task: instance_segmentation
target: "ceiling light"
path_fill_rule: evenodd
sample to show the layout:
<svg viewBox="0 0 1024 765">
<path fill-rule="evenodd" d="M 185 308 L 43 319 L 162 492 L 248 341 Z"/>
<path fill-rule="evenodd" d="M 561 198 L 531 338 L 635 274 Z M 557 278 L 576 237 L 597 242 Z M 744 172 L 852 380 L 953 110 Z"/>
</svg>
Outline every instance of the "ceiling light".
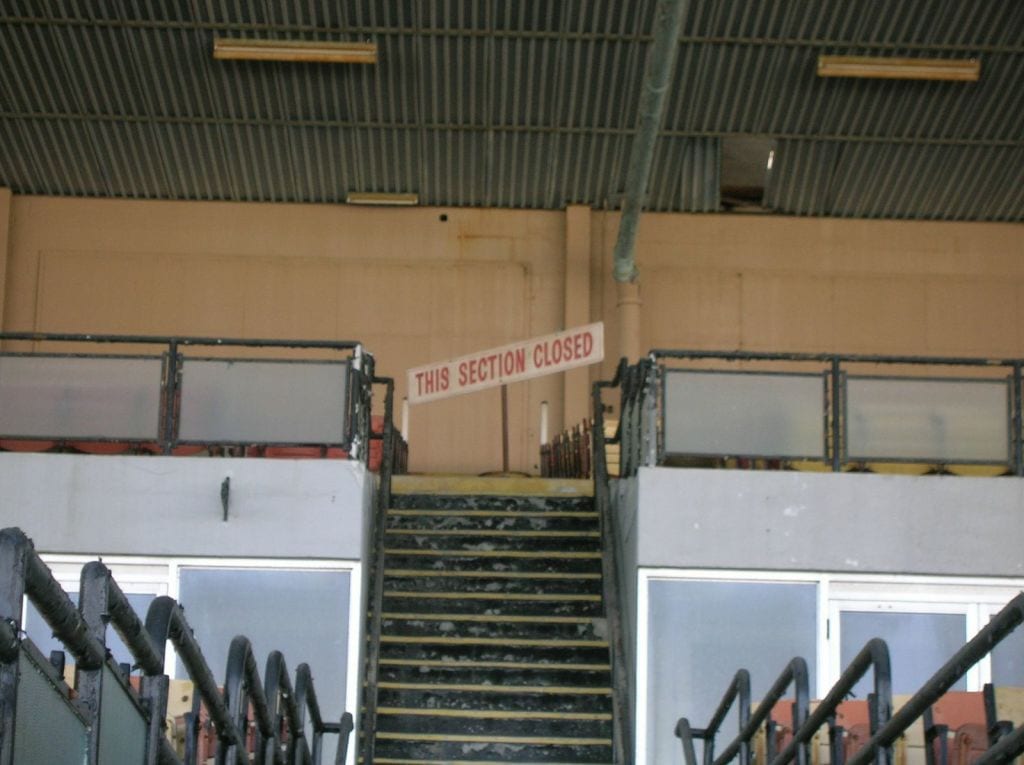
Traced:
<svg viewBox="0 0 1024 765">
<path fill-rule="evenodd" d="M 766 165 L 766 170 L 772 170 L 773 166 L 775 153 L 774 149 L 769 151 L 769 153 Z"/>
<path fill-rule="evenodd" d="M 393 206 L 412 206 L 418 204 L 418 194 L 412 193 L 389 193 L 367 192 L 349 192 L 345 201 L 350 204 Z"/>
<path fill-rule="evenodd" d="M 845 56 L 819 55 L 817 66 L 817 74 L 821 77 L 839 77 L 963 81 L 976 82 L 980 76 L 980 62 L 976 59 L 942 59 Z"/>
<path fill-rule="evenodd" d="M 373 64 L 377 62 L 377 43 L 288 40 L 223 38 L 214 38 L 213 55 L 214 59 L 231 60 L 276 61 L 325 63 L 352 63 Z"/>
</svg>

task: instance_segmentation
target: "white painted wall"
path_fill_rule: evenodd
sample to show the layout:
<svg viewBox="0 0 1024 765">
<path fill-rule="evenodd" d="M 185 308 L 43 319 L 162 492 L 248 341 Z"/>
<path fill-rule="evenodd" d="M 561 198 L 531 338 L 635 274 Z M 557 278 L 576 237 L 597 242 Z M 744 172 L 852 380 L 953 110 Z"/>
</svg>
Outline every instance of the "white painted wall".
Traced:
<svg viewBox="0 0 1024 765">
<path fill-rule="evenodd" d="M 37 549 L 44 552 L 119 555 L 308 558 L 358 561 L 363 553 L 364 516 L 374 480 L 361 463 L 338 460 L 291 460 L 0 453 L 0 527 L 19 526 L 34 540 Z M 220 487 L 225 477 L 231 477 L 228 522 L 223 521 Z"/>
<path fill-rule="evenodd" d="M 763 569 L 768 570 L 952 575 L 957 576 L 1021 576 L 1024 572 L 1024 480 L 1009 477 L 979 478 L 949 476 L 918 476 L 653 468 L 641 468 L 638 477 L 638 511 L 636 521 L 637 565 L 650 567 Z"/>
</svg>

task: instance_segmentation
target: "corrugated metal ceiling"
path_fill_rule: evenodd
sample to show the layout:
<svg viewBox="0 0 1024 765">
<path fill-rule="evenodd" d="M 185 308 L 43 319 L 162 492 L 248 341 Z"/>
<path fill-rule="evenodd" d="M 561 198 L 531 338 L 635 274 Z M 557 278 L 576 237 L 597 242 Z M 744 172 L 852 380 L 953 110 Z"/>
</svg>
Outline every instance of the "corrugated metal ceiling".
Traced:
<svg viewBox="0 0 1024 765">
<path fill-rule="evenodd" d="M 339 2 L 186 0 L 138 3 L 127 0 L 1 0 L 0 5 L 0 183 L 20 193 L 158 198 L 341 202 L 349 191 L 417 192 L 423 204 L 558 209 L 568 203 L 618 207 L 637 114 L 637 100 L 653 18 L 654 0 L 624 3 L 607 0 L 424 0 Z M 1024 3 L 1014 0 L 968 3 L 957 0 L 881 0 L 869 6 L 837 0 L 729 0 L 689 4 L 670 101 L 651 179 L 648 209 L 709 212 L 720 208 L 720 142 L 738 134 L 775 137 L 775 160 L 765 184 L 764 207 L 792 214 L 1024 221 Z M 210 57 L 213 36 L 377 41 L 381 58 L 376 66 L 225 62 Z M 979 58 L 983 75 L 978 83 L 822 79 L 815 76 L 816 58 L 820 53 Z"/>
</svg>

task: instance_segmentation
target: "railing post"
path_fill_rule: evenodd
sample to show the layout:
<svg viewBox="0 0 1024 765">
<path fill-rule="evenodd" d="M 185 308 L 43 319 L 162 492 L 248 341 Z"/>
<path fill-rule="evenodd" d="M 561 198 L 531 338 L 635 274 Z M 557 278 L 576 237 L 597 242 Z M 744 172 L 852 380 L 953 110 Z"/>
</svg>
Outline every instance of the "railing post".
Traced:
<svg viewBox="0 0 1024 765">
<path fill-rule="evenodd" d="M 1024 438 L 1022 418 L 1022 362 L 1016 361 L 1013 365 L 1012 379 L 1013 389 L 1011 394 L 1012 410 L 1011 422 L 1012 432 L 1011 437 L 1013 464 L 1013 474 L 1019 477 L 1024 476 Z"/>
<path fill-rule="evenodd" d="M 654 466 L 658 464 L 659 449 L 658 440 L 658 419 L 659 403 L 658 368 L 653 359 L 642 360 L 640 368 L 642 381 L 642 386 L 639 393 L 641 402 L 641 439 L 643 451 L 640 464 L 647 466 Z"/>
<path fill-rule="evenodd" d="M 832 450 L 831 455 L 833 472 L 840 472 L 842 464 L 842 428 L 841 415 L 843 407 L 841 401 L 841 365 L 839 356 L 834 356 L 831 361 L 831 395 L 830 399 L 831 421 L 831 431 Z"/>
<path fill-rule="evenodd" d="M 178 345 L 177 339 L 171 339 L 168 344 L 168 356 L 166 372 L 166 382 L 164 390 L 164 418 L 161 436 L 162 440 L 161 446 L 164 455 L 171 455 L 175 439 L 175 424 L 177 419 L 178 379 L 179 372 Z"/>
</svg>

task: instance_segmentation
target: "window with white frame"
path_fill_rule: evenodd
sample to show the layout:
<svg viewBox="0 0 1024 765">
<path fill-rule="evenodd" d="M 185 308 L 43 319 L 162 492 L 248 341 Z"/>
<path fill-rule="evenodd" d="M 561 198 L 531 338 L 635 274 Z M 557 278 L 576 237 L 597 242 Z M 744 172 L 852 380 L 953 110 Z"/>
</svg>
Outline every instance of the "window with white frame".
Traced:
<svg viewBox="0 0 1024 765">
<path fill-rule="evenodd" d="M 156 596 L 171 595 L 182 605 L 217 682 L 223 682 L 230 640 L 237 634 L 245 634 L 252 642 L 257 661 L 262 665 L 271 650 L 282 650 L 292 676 L 300 663 L 310 664 L 325 720 L 336 720 L 354 702 L 357 679 L 358 639 L 361 617 L 358 606 L 360 568 L 358 563 L 337 561 L 239 560 L 113 556 L 102 558 L 142 621 Z M 83 555 L 42 555 L 43 559 L 71 600 L 77 604 L 82 566 L 94 559 Z M 27 635 L 44 654 L 63 648 L 33 605 L 26 600 L 22 624 Z M 115 630 L 109 629 L 106 640 L 116 661 L 132 661 Z M 188 676 L 168 647 L 166 672 L 174 678 Z"/>
<path fill-rule="evenodd" d="M 754 699 L 781 672 L 790 656 L 803 655 L 812 673 L 811 695 L 822 698 L 869 639 L 881 636 L 889 646 L 895 695 L 914 692 L 1024 587 L 1024 580 L 909 576 L 804 574 L 772 572 L 640 569 L 638 583 L 637 721 L 638 729 L 638 765 L 659 762 L 679 745 L 672 734 L 677 717 L 687 716 L 695 727 L 705 726 L 737 668 L 750 670 Z M 979 691 L 985 682 L 1024 686 L 1024 631 L 1021 627 L 967 673 L 955 689 Z M 871 673 L 854 690 L 859 699 L 870 691 Z M 725 727 L 721 741 L 730 740 L 735 730 Z"/>
</svg>

